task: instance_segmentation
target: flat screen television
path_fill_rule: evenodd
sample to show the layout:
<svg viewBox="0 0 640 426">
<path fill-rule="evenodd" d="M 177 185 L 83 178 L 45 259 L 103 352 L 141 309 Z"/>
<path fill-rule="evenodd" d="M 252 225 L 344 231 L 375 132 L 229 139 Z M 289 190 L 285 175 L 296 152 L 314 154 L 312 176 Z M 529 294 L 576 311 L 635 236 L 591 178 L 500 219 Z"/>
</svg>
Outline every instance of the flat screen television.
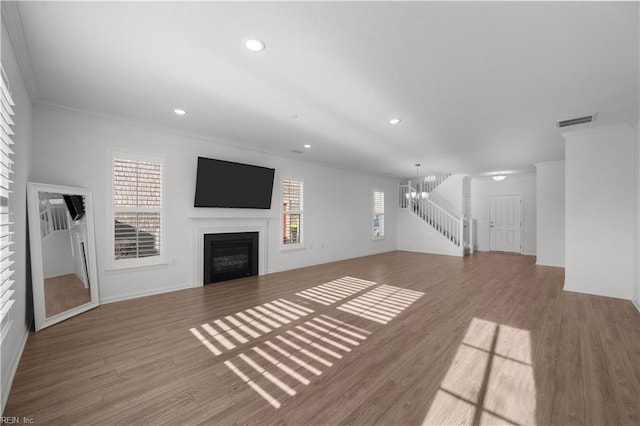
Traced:
<svg viewBox="0 0 640 426">
<path fill-rule="evenodd" d="M 251 209 L 271 209 L 273 182 L 275 169 L 202 157 L 198 157 L 194 207 L 246 208 Z"/>
<path fill-rule="evenodd" d="M 76 221 L 81 219 L 85 215 L 84 197 L 80 195 L 62 195 L 72 220 Z"/>
</svg>

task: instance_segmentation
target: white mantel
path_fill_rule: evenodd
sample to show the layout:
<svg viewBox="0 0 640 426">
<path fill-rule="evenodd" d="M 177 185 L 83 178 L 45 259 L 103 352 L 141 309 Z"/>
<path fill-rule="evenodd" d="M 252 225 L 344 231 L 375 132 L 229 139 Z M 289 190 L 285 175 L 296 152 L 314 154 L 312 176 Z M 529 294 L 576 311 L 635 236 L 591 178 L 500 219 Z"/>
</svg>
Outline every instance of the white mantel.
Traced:
<svg viewBox="0 0 640 426">
<path fill-rule="evenodd" d="M 235 214 L 232 217 L 228 212 L 207 212 L 207 215 L 188 217 L 193 224 L 194 269 L 194 287 L 198 287 L 203 286 L 203 282 L 204 234 L 210 234 L 227 233 L 258 232 L 258 275 L 264 275 L 266 272 L 267 258 L 267 233 L 268 221 L 273 218 L 270 211 L 254 212 L 263 214 Z"/>
</svg>

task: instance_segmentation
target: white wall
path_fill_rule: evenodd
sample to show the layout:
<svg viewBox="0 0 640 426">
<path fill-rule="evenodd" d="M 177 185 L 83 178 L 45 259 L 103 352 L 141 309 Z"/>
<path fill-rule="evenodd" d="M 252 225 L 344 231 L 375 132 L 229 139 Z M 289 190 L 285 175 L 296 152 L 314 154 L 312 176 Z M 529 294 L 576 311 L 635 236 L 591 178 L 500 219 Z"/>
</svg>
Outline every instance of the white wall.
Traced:
<svg viewBox="0 0 640 426">
<path fill-rule="evenodd" d="M 13 276 L 15 282 L 13 286 L 15 292 L 13 296 L 15 301 L 10 314 L 13 322 L 7 334 L 2 341 L 0 351 L 1 407 L 0 411 L 3 411 L 23 347 L 26 341 L 32 319 L 32 307 L 30 274 L 27 250 L 28 251 L 26 209 L 26 183 L 28 179 L 30 168 L 32 116 L 32 106 L 19 70 L 13 47 L 10 42 L 3 22 L 1 30 L 1 61 L 10 82 L 12 95 L 15 105 L 14 148 L 14 169 L 10 209 L 13 214 L 14 246 L 13 265 L 15 272 Z"/>
<path fill-rule="evenodd" d="M 564 161 L 551 161 L 536 164 L 536 177 L 537 233 L 536 237 L 537 247 L 536 252 L 538 265 L 564 267 L 565 263 L 565 166 Z"/>
<path fill-rule="evenodd" d="M 463 216 L 464 186 L 464 182 L 466 175 L 462 174 L 453 174 L 446 179 L 446 180 L 436 187 L 432 193 L 433 200 L 438 203 L 442 201 L 445 203 L 441 206 L 450 213 L 457 217 Z"/>
<path fill-rule="evenodd" d="M 94 193 L 97 252 L 100 298 L 104 302 L 196 285 L 194 262 L 196 247 L 193 217 L 222 215 L 268 218 L 266 271 L 272 272 L 336 260 L 396 250 L 396 228 L 388 225 L 396 222 L 397 182 L 241 149 L 230 145 L 178 134 L 168 131 L 47 105 L 38 104 L 34 109 L 34 152 L 32 181 L 89 188 Z M 167 224 L 165 245 L 167 250 L 168 265 L 144 270 L 106 271 L 108 251 L 108 152 L 109 148 L 163 156 L 165 160 L 167 177 Z M 197 155 L 276 168 L 276 173 L 271 211 L 246 211 L 234 209 L 194 209 L 193 204 Z M 280 252 L 279 245 L 281 228 L 279 206 L 281 177 L 304 179 L 306 249 Z M 372 191 L 374 187 L 385 191 L 386 239 L 378 241 L 371 241 Z"/>
<path fill-rule="evenodd" d="M 637 224 L 636 241 L 635 278 L 635 284 L 633 301 L 640 312 L 640 121 L 636 123 L 634 130 L 635 139 L 636 161 L 635 169 L 636 173 L 637 197 L 636 212 Z"/>
<path fill-rule="evenodd" d="M 71 246 L 70 231 L 55 231 L 42 241 L 42 257 L 44 278 L 50 278 L 74 273 L 75 269 Z"/>
<path fill-rule="evenodd" d="M 465 176 L 463 179 L 463 203 L 462 207 L 463 211 L 463 215 L 468 218 L 471 217 L 471 184 L 472 178 L 469 176 Z"/>
<path fill-rule="evenodd" d="M 508 176 L 505 180 L 498 182 L 489 177 L 477 177 L 472 179 L 471 188 L 472 217 L 477 220 L 476 228 L 477 250 L 482 251 L 490 251 L 489 229 L 490 215 L 490 195 L 521 195 L 523 202 L 523 217 L 522 254 L 536 255 L 536 174 L 512 175 Z"/>
<path fill-rule="evenodd" d="M 398 213 L 398 233 L 397 240 L 398 250 L 448 255 L 453 256 L 462 256 L 462 249 L 453 245 L 449 240 L 418 216 L 408 209 L 400 209 Z"/>
<path fill-rule="evenodd" d="M 565 134 L 566 146 L 566 205 L 565 290 L 626 299 L 632 299 L 636 257 L 635 246 L 637 219 L 635 215 L 636 210 L 637 178 L 634 170 L 636 162 L 632 128 L 628 126 L 595 129 L 590 132 Z"/>
</svg>

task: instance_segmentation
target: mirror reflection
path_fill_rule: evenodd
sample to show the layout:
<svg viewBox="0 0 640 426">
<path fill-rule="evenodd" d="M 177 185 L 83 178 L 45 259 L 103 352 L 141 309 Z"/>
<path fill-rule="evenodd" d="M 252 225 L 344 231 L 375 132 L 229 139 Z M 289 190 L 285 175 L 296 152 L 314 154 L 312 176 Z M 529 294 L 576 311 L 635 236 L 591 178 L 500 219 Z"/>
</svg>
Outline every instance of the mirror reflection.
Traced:
<svg viewBox="0 0 640 426">
<path fill-rule="evenodd" d="M 32 279 L 35 327 L 37 331 L 99 306 L 95 235 L 92 204 L 92 192 L 88 189 L 29 182 L 27 186 Z"/>
<path fill-rule="evenodd" d="M 79 195 L 39 192 L 39 212 L 42 248 L 44 288 L 46 317 L 50 317 L 78 306 L 88 303 L 91 299 L 87 257 L 87 229 L 84 197 Z"/>
</svg>

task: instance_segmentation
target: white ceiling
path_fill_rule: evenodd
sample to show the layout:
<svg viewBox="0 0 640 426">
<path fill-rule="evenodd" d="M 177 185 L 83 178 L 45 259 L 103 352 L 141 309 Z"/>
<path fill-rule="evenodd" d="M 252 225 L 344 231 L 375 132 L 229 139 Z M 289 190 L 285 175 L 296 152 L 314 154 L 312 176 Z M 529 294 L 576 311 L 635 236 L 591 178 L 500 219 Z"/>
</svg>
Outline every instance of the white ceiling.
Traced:
<svg viewBox="0 0 640 426">
<path fill-rule="evenodd" d="M 564 145 L 555 121 L 596 112 L 598 126 L 638 120 L 639 40 L 639 3 L 528 2 L 524 3 L 396 2 L 281 2 L 277 3 L 195 2 L 23 2 L 18 5 L 39 100 L 146 123 L 280 155 L 362 171 L 397 176 L 415 175 L 414 162 L 422 163 L 421 171 L 480 173 L 508 170 L 530 170 L 535 162 L 563 159 Z M 265 40 L 267 50 L 252 54 L 241 43 L 249 35 Z M 178 107 L 189 110 L 186 117 L 177 117 L 171 110 Z M 394 127 L 387 121 L 394 116 L 402 117 L 402 123 Z M 313 146 L 303 154 L 292 154 L 306 143 Z"/>
</svg>

